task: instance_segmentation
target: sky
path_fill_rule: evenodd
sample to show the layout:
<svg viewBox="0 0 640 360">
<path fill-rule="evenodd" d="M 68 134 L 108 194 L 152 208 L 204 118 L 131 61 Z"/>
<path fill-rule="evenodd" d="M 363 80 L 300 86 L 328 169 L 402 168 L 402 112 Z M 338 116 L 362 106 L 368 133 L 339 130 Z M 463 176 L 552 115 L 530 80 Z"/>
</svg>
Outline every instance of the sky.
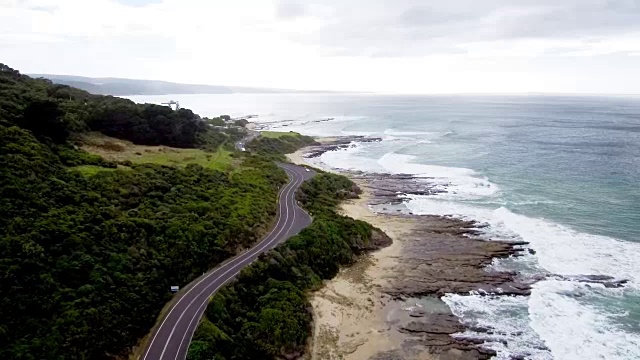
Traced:
<svg viewBox="0 0 640 360">
<path fill-rule="evenodd" d="M 567 93 L 640 94 L 640 0 L 253 0 L 0 0 L 0 61 L 25 73 L 43 73 L 106 77 L 120 77 L 218 85 L 252 86 L 311 90 L 364 91 L 390 93 Z"/>
</svg>

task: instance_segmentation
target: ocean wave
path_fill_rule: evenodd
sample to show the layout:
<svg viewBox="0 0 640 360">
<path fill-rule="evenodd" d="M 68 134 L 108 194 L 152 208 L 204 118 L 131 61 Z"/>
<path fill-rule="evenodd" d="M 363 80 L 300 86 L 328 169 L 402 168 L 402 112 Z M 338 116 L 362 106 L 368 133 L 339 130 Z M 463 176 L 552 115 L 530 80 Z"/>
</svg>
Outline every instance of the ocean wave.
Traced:
<svg viewBox="0 0 640 360">
<path fill-rule="evenodd" d="M 417 177 L 423 177 L 430 178 L 429 182 L 438 186 L 435 188 L 443 191 L 434 196 L 438 198 L 452 200 L 469 200 L 482 198 L 494 195 L 498 193 L 499 189 L 497 185 L 492 183 L 485 177 L 478 177 L 476 172 L 470 169 L 433 165 L 419 164 L 412 161 L 416 159 L 416 156 L 393 153 L 384 154 L 377 162 L 385 171 L 396 174 L 411 174 Z"/>
<path fill-rule="evenodd" d="M 356 171 L 379 172 L 381 169 L 376 160 L 360 155 L 363 153 L 365 144 L 356 142 L 353 142 L 349 147 L 335 151 L 326 152 L 316 159 L 316 163 L 321 167 L 336 170 L 351 170 Z"/>
<path fill-rule="evenodd" d="M 412 161 L 416 159 L 417 156 L 401 154 L 391 152 L 383 155 L 378 161 L 379 164 L 388 171 L 392 173 L 397 173 L 412 174 L 416 176 L 425 177 L 450 178 L 464 176 L 472 176 L 476 174 L 474 170 L 463 168 L 448 167 L 444 166 L 420 164 Z"/>
<path fill-rule="evenodd" d="M 384 132 L 385 135 L 400 136 L 411 136 L 409 137 L 420 135 L 440 135 L 440 133 L 438 132 L 432 132 L 412 131 L 399 131 L 391 129 L 386 129 Z"/>
<path fill-rule="evenodd" d="M 541 205 L 556 204 L 559 202 L 547 199 L 530 199 L 532 200 L 511 201 L 504 201 L 505 205 L 515 206 L 516 207 L 520 206 Z"/>
<path fill-rule="evenodd" d="M 640 254 L 640 244 L 616 239 L 610 237 L 579 232 L 568 227 L 542 219 L 538 219 L 516 214 L 503 207 L 494 211 L 494 216 L 496 220 L 495 226 L 502 226 L 511 229 L 519 235 L 522 240 L 529 242 L 538 252 L 539 263 L 542 267 L 551 272 L 566 275 L 576 275 L 587 274 L 608 275 L 628 279 L 640 288 L 640 264 L 633 254 Z"/>
<path fill-rule="evenodd" d="M 634 254 L 640 253 L 640 244 L 604 236 L 580 232 L 563 225 L 543 219 L 529 217 L 515 213 L 503 207 L 492 209 L 467 205 L 451 201 L 443 201 L 431 196 L 410 196 L 410 201 L 406 204 L 413 213 L 421 214 L 451 215 L 481 222 L 489 226 L 483 230 L 489 237 L 510 240 L 527 241 L 536 250 L 539 265 L 548 272 L 565 275 L 607 275 L 626 279 L 640 289 L 640 265 Z"/>
<path fill-rule="evenodd" d="M 543 360 L 553 360 L 552 352 L 546 347 L 545 343 L 529 324 L 528 311 L 528 301 L 526 297 L 520 296 L 492 296 L 447 294 L 442 299 L 449 307 L 454 315 L 461 319 L 463 323 L 472 329 L 482 328 L 489 331 L 468 330 L 455 336 L 485 340 L 484 346 L 498 352 L 497 359 L 504 360 L 511 360 L 513 355 L 524 356 L 528 359 Z"/>
<path fill-rule="evenodd" d="M 262 116 L 260 123 L 272 130 L 285 131 L 293 131 L 305 134 L 311 136 L 333 136 L 356 135 L 367 135 L 372 134 L 369 132 L 365 133 L 349 134 L 352 132 L 346 129 L 355 121 L 359 121 L 368 118 L 364 116 L 348 116 L 340 115 L 332 116 L 328 115 L 324 116 L 314 116 L 307 114 L 305 115 L 298 115 L 288 120 L 282 120 L 282 115 L 276 116 L 276 120 L 267 121 L 263 121 Z"/>
<path fill-rule="evenodd" d="M 536 253 L 517 258 L 495 260 L 491 266 L 498 270 L 517 271 L 526 276 L 542 274 L 579 275 L 608 275 L 620 279 L 628 279 L 629 283 L 622 289 L 608 289 L 601 285 L 587 284 L 567 280 L 551 279 L 539 282 L 533 286 L 531 297 L 512 297 L 450 294 L 443 297 L 454 313 L 466 323 L 492 329 L 491 333 L 467 333 L 458 335 L 484 338 L 487 346 L 499 352 L 498 359 L 507 359 L 512 355 L 521 355 L 529 359 L 627 359 L 640 358 L 640 342 L 638 333 L 621 326 L 621 319 L 626 313 L 611 313 L 612 309 L 624 309 L 624 306 L 595 307 L 593 298 L 605 303 L 628 303 L 628 296 L 640 296 L 640 264 L 637 260 L 640 244 L 604 236 L 585 233 L 546 219 L 529 217 L 515 213 L 501 205 L 516 206 L 538 205 L 554 201 L 535 198 L 519 198 L 508 203 L 500 194 L 500 188 L 472 169 L 415 163 L 417 157 L 390 152 L 376 160 L 368 157 L 366 145 L 322 155 L 322 161 L 330 167 L 360 171 L 410 174 L 427 179 L 445 192 L 428 196 L 408 195 L 407 207 L 414 214 L 448 215 L 479 222 L 488 225 L 479 229 L 485 238 L 529 242 Z M 385 135 L 394 137 L 415 136 L 415 133 L 403 135 L 385 131 Z M 476 205 L 480 200 L 485 206 Z"/>
<path fill-rule="evenodd" d="M 552 280 L 545 280 L 534 285 L 534 289 L 529 299 L 529 310 L 531 325 L 544 340 L 557 360 L 572 359 L 605 359 L 617 360 L 640 359 L 640 334 L 623 331 L 615 320 L 619 317 L 629 315 L 624 313 L 609 313 L 602 307 L 597 308 L 585 301 L 580 301 L 583 297 L 601 296 L 595 292 L 599 290 L 587 284 L 572 282 Z"/>
<path fill-rule="evenodd" d="M 590 296 L 599 296 L 599 288 L 583 283 L 554 280 L 545 280 L 535 284 L 530 297 L 516 296 L 497 296 L 448 294 L 442 298 L 455 315 L 471 328 L 481 328 L 488 329 L 489 333 L 469 330 L 456 336 L 480 339 L 485 341 L 484 346 L 498 352 L 497 359 L 511 359 L 515 355 L 524 356 L 528 359 L 548 360 L 601 359 L 623 360 L 640 358 L 640 335 L 623 331 L 612 319 L 627 315 L 623 313 L 613 314 L 603 313 L 603 309 L 593 307 L 580 299 Z"/>
<path fill-rule="evenodd" d="M 350 136 L 370 136 L 375 134 L 375 132 L 365 131 L 359 131 L 345 130 L 341 130 L 341 135 Z"/>
<path fill-rule="evenodd" d="M 545 274 L 578 275 L 607 275 L 630 281 L 624 289 L 610 289 L 598 284 L 587 284 L 573 281 L 552 279 L 541 281 L 534 285 L 531 296 L 516 300 L 504 297 L 447 295 L 445 299 L 455 314 L 463 317 L 463 321 L 490 324 L 500 336 L 486 338 L 487 346 L 499 352 L 505 357 L 521 346 L 525 346 L 532 359 L 545 359 L 545 352 L 535 352 L 541 348 L 536 344 L 534 334 L 525 333 L 532 328 L 551 351 L 554 359 L 625 359 L 640 358 L 640 334 L 623 330 L 618 324 L 625 313 L 607 313 L 606 307 L 596 307 L 592 305 L 594 297 L 605 303 L 617 301 L 622 303 L 625 296 L 640 296 L 640 264 L 636 261 L 640 248 L 639 244 L 598 235 L 583 233 L 550 221 L 516 214 L 505 208 L 491 209 L 448 201 L 442 201 L 430 196 L 411 196 L 407 206 L 414 214 L 426 214 L 447 215 L 478 221 L 488 226 L 480 229 L 486 238 L 516 241 L 527 241 L 536 252 L 535 256 L 528 255 L 523 258 L 494 261 L 493 267 L 502 270 L 517 270 L 522 273 L 535 272 Z M 512 337 L 514 322 L 526 332 L 521 335 Z M 523 319 L 522 314 L 528 314 L 528 319 Z M 590 301 L 580 301 L 588 296 Z M 522 343 L 520 336 L 528 340 Z"/>
</svg>

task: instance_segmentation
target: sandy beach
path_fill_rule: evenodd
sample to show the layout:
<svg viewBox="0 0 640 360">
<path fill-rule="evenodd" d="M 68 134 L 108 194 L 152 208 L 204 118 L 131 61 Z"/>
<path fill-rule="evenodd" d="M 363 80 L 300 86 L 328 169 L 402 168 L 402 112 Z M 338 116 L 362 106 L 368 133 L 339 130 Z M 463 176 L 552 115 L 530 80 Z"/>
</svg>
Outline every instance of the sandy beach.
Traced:
<svg viewBox="0 0 640 360">
<path fill-rule="evenodd" d="M 402 249 L 402 237 L 412 231 L 415 224 L 411 220 L 375 214 L 368 207 L 369 192 L 365 184 L 359 184 L 363 192 L 360 199 L 345 202 L 340 209 L 344 215 L 371 223 L 382 230 L 393 239 L 393 244 L 371 254 L 362 256 L 354 266 L 342 270 L 337 277 L 327 282 L 323 288 L 315 293 L 311 301 L 313 308 L 315 325 L 313 338 L 312 359 L 343 359 L 347 360 L 368 359 L 380 352 L 399 348 L 401 339 L 394 339 L 386 320 L 386 308 L 392 300 L 390 296 L 383 293 L 379 290 L 386 285 L 386 276 L 396 264 Z"/>
<path fill-rule="evenodd" d="M 529 288 L 514 281 L 514 274 L 485 272 L 485 267 L 494 257 L 509 256 L 519 251 L 513 244 L 472 239 L 468 235 L 473 233 L 474 223 L 434 216 L 415 216 L 395 210 L 391 213 L 373 211 L 372 204 L 378 204 L 376 210 L 391 208 L 399 187 L 424 188 L 425 184 L 417 183 L 411 178 L 390 176 L 386 174 L 347 174 L 362 190 L 361 198 L 343 202 L 339 210 L 343 215 L 368 222 L 385 232 L 393 241 L 392 245 L 361 257 L 353 266 L 343 269 L 335 278 L 325 282 L 322 288 L 313 293 L 311 302 L 313 309 L 314 327 L 310 353 L 312 360 L 360 360 L 366 359 L 385 360 L 408 359 L 487 359 L 494 353 L 478 347 L 478 341 L 466 339 L 461 340 L 451 335 L 465 331 L 465 327 L 439 298 L 446 292 L 467 293 L 472 290 L 483 289 L 491 291 L 499 285 L 515 293 L 528 294 Z M 318 139 L 322 145 L 301 150 L 287 156 L 293 163 L 309 165 L 304 154 L 318 154 L 329 147 L 324 139 Z"/>
<path fill-rule="evenodd" d="M 308 165 L 310 164 L 306 162 L 304 157 L 303 156 L 305 152 L 304 148 L 293 153 L 287 154 L 286 155 L 287 158 L 293 163 L 299 165 Z"/>
<path fill-rule="evenodd" d="M 353 266 L 343 269 L 335 278 L 325 282 L 324 286 L 313 294 L 311 301 L 313 308 L 314 326 L 311 356 L 312 360 L 354 360 L 369 359 L 383 352 L 399 349 L 403 340 L 395 335 L 388 323 L 387 315 L 390 307 L 396 307 L 400 304 L 390 296 L 381 291 L 388 283 L 389 278 L 401 257 L 404 237 L 416 230 L 416 220 L 406 217 L 374 213 L 368 205 L 373 194 L 366 181 L 359 179 L 352 179 L 363 191 L 359 199 L 345 201 L 341 204 L 340 211 L 343 215 L 370 223 L 384 231 L 393 241 L 392 245 L 361 257 Z M 303 156 L 308 149 L 303 149 L 287 155 L 291 162 L 301 165 L 309 165 Z M 332 139 L 318 139 L 321 143 Z M 425 360 L 432 357 L 420 357 Z"/>
</svg>

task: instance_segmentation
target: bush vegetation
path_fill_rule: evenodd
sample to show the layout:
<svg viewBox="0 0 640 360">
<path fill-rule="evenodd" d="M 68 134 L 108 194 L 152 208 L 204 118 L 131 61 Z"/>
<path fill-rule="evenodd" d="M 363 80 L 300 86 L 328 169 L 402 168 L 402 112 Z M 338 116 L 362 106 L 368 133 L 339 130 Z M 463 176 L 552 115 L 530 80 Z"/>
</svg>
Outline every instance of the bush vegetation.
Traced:
<svg viewBox="0 0 640 360">
<path fill-rule="evenodd" d="M 247 147 L 255 154 L 233 153 L 233 143 L 245 135 L 245 130 L 220 128 L 212 124 L 231 120 L 226 116 L 209 123 L 185 108 L 177 111 L 151 104 L 140 105 L 117 97 L 96 95 L 41 79 L 32 79 L 0 63 L 0 292 L 0 359 L 33 360 L 122 359 L 152 327 L 164 304 L 171 298 L 170 285 L 184 285 L 212 267 L 254 243 L 269 228 L 275 216 L 278 189 L 286 182 L 286 174 L 271 161 L 314 141 L 297 134 L 258 138 Z M 302 352 L 309 333 L 311 319 L 305 292 L 337 273 L 339 266 L 351 263 L 357 254 L 385 243 L 385 237 L 366 223 L 335 214 L 338 199 L 353 196 L 356 188 L 344 177 L 323 173 L 302 186 L 298 200 L 315 216 L 312 225 L 243 271 L 236 282 L 215 295 L 190 349 L 190 359 L 258 359 L 288 356 Z M 95 131 L 143 146 L 160 145 L 183 148 L 181 158 L 135 150 L 130 158 L 106 158 L 83 150 L 82 143 L 89 133 Z M 117 142 L 108 142 L 106 151 L 127 154 L 127 147 Z M 239 166 L 230 169 L 227 164 L 232 155 Z"/>
<path fill-rule="evenodd" d="M 15 127 L 0 127 L 0 286 L 3 295 L 0 306 L 0 358 L 15 359 L 101 359 L 123 353 L 150 329 L 159 311 L 170 296 L 169 285 L 183 285 L 208 269 L 256 241 L 269 226 L 275 214 L 277 190 L 287 178 L 272 162 L 249 158 L 247 168 L 228 174 L 193 164 L 180 168 L 149 164 L 131 165 L 130 169 L 97 172 L 90 177 L 68 170 L 58 156 L 26 130 Z"/>
<path fill-rule="evenodd" d="M 182 148 L 205 147 L 211 149 L 216 149 L 227 142 L 231 144 L 245 135 L 244 129 L 229 129 L 214 131 L 208 123 L 188 109 L 173 111 L 170 107 L 152 104 L 137 104 L 130 100 L 111 96 L 96 95 L 64 85 L 57 85 L 46 79 L 34 79 L 24 75 L 4 64 L 0 64 L 0 125 L 15 125 L 30 131 L 39 140 L 61 144 L 65 144 L 71 135 L 91 131 L 98 131 L 106 135 L 131 141 L 136 144 L 149 145 L 163 145 Z"/>
<path fill-rule="evenodd" d="M 153 325 L 162 307 L 171 296 L 170 285 L 183 285 L 240 250 L 253 244 L 269 227 L 275 215 L 278 189 L 286 182 L 286 175 L 271 160 L 248 155 L 238 160 L 241 164 L 230 173 L 192 163 L 178 167 L 149 164 L 108 160 L 77 147 L 87 131 L 97 130 L 139 143 L 188 147 L 213 146 L 217 149 L 236 135 L 218 132 L 202 126 L 198 117 L 187 110 L 176 112 L 153 105 L 138 105 L 124 99 L 92 95 L 76 89 L 25 76 L 1 64 L 0 69 L 0 290 L 0 359 L 109 359 L 123 357 Z M 205 156 L 209 155 L 197 149 L 185 149 Z M 123 150 L 115 143 L 111 151 Z"/>
<path fill-rule="evenodd" d="M 316 141 L 311 137 L 302 135 L 295 133 L 285 133 L 285 135 L 275 137 L 273 136 L 259 136 L 246 145 L 247 150 L 263 155 L 269 156 L 276 159 L 284 159 L 284 154 L 291 153 L 303 147 L 316 144 Z"/>
<path fill-rule="evenodd" d="M 301 134 L 292 131 L 288 132 L 272 131 L 260 131 L 260 136 L 267 138 L 279 138 L 283 136 L 301 136 Z"/>
<path fill-rule="evenodd" d="M 299 234 L 261 257 L 253 264 L 242 271 L 235 282 L 225 287 L 213 296 L 205 315 L 195 334 L 187 356 L 189 360 L 270 359 L 293 358 L 303 353 L 311 330 L 311 319 L 310 306 L 306 295 L 309 290 L 320 285 L 321 281 L 336 276 L 340 266 L 352 264 L 358 254 L 389 244 L 388 237 L 367 223 L 338 215 L 335 210 L 339 198 L 354 196 L 356 188 L 350 180 L 342 176 L 322 173 L 301 186 L 299 198 L 304 207 L 314 215 L 313 223 Z"/>
</svg>

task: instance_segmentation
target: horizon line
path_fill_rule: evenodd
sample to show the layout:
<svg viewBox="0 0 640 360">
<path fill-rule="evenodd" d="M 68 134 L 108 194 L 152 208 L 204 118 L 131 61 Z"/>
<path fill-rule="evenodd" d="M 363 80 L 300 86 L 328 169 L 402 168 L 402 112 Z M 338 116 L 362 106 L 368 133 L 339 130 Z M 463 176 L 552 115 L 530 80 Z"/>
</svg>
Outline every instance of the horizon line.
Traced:
<svg viewBox="0 0 640 360">
<path fill-rule="evenodd" d="M 178 82 L 166 80 L 151 79 L 129 78 L 113 76 L 99 77 L 94 77 L 82 75 L 56 74 L 26 73 L 27 76 L 64 76 L 77 77 L 89 79 L 109 79 L 143 81 L 154 81 L 182 85 L 239 88 L 249 88 L 280 91 L 279 94 L 286 93 L 302 93 L 349 94 L 387 95 L 402 96 L 416 96 L 420 95 L 425 96 L 588 96 L 622 96 L 639 97 L 640 93 L 605 93 L 587 92 L 583 93 L 569 92 L 552 92 L 530 91 L 498 92 L 468 92 L 464 91 L 458 92 L 414 92 L 392 91 L 352 90 L 336 90 L 324 89 L 320 90 L 308 89 L 294 89 L 286 87 L 282 88 L 278 87 L 267 87 L 248 85 L 219 85 L 199 83 L 183 82 Z M 197 93 L 183 94 L 166 94 L 150 95 L 140 94 L 122 95 L 125 96 L 152 96 L 175 95 L 194 95 Z M 213 93 L 207 95 L 259 94 L 272 95 L 279 93 L 253 93 L 248 92 L 244 93 L 219 94 Z"/>
</svg>

